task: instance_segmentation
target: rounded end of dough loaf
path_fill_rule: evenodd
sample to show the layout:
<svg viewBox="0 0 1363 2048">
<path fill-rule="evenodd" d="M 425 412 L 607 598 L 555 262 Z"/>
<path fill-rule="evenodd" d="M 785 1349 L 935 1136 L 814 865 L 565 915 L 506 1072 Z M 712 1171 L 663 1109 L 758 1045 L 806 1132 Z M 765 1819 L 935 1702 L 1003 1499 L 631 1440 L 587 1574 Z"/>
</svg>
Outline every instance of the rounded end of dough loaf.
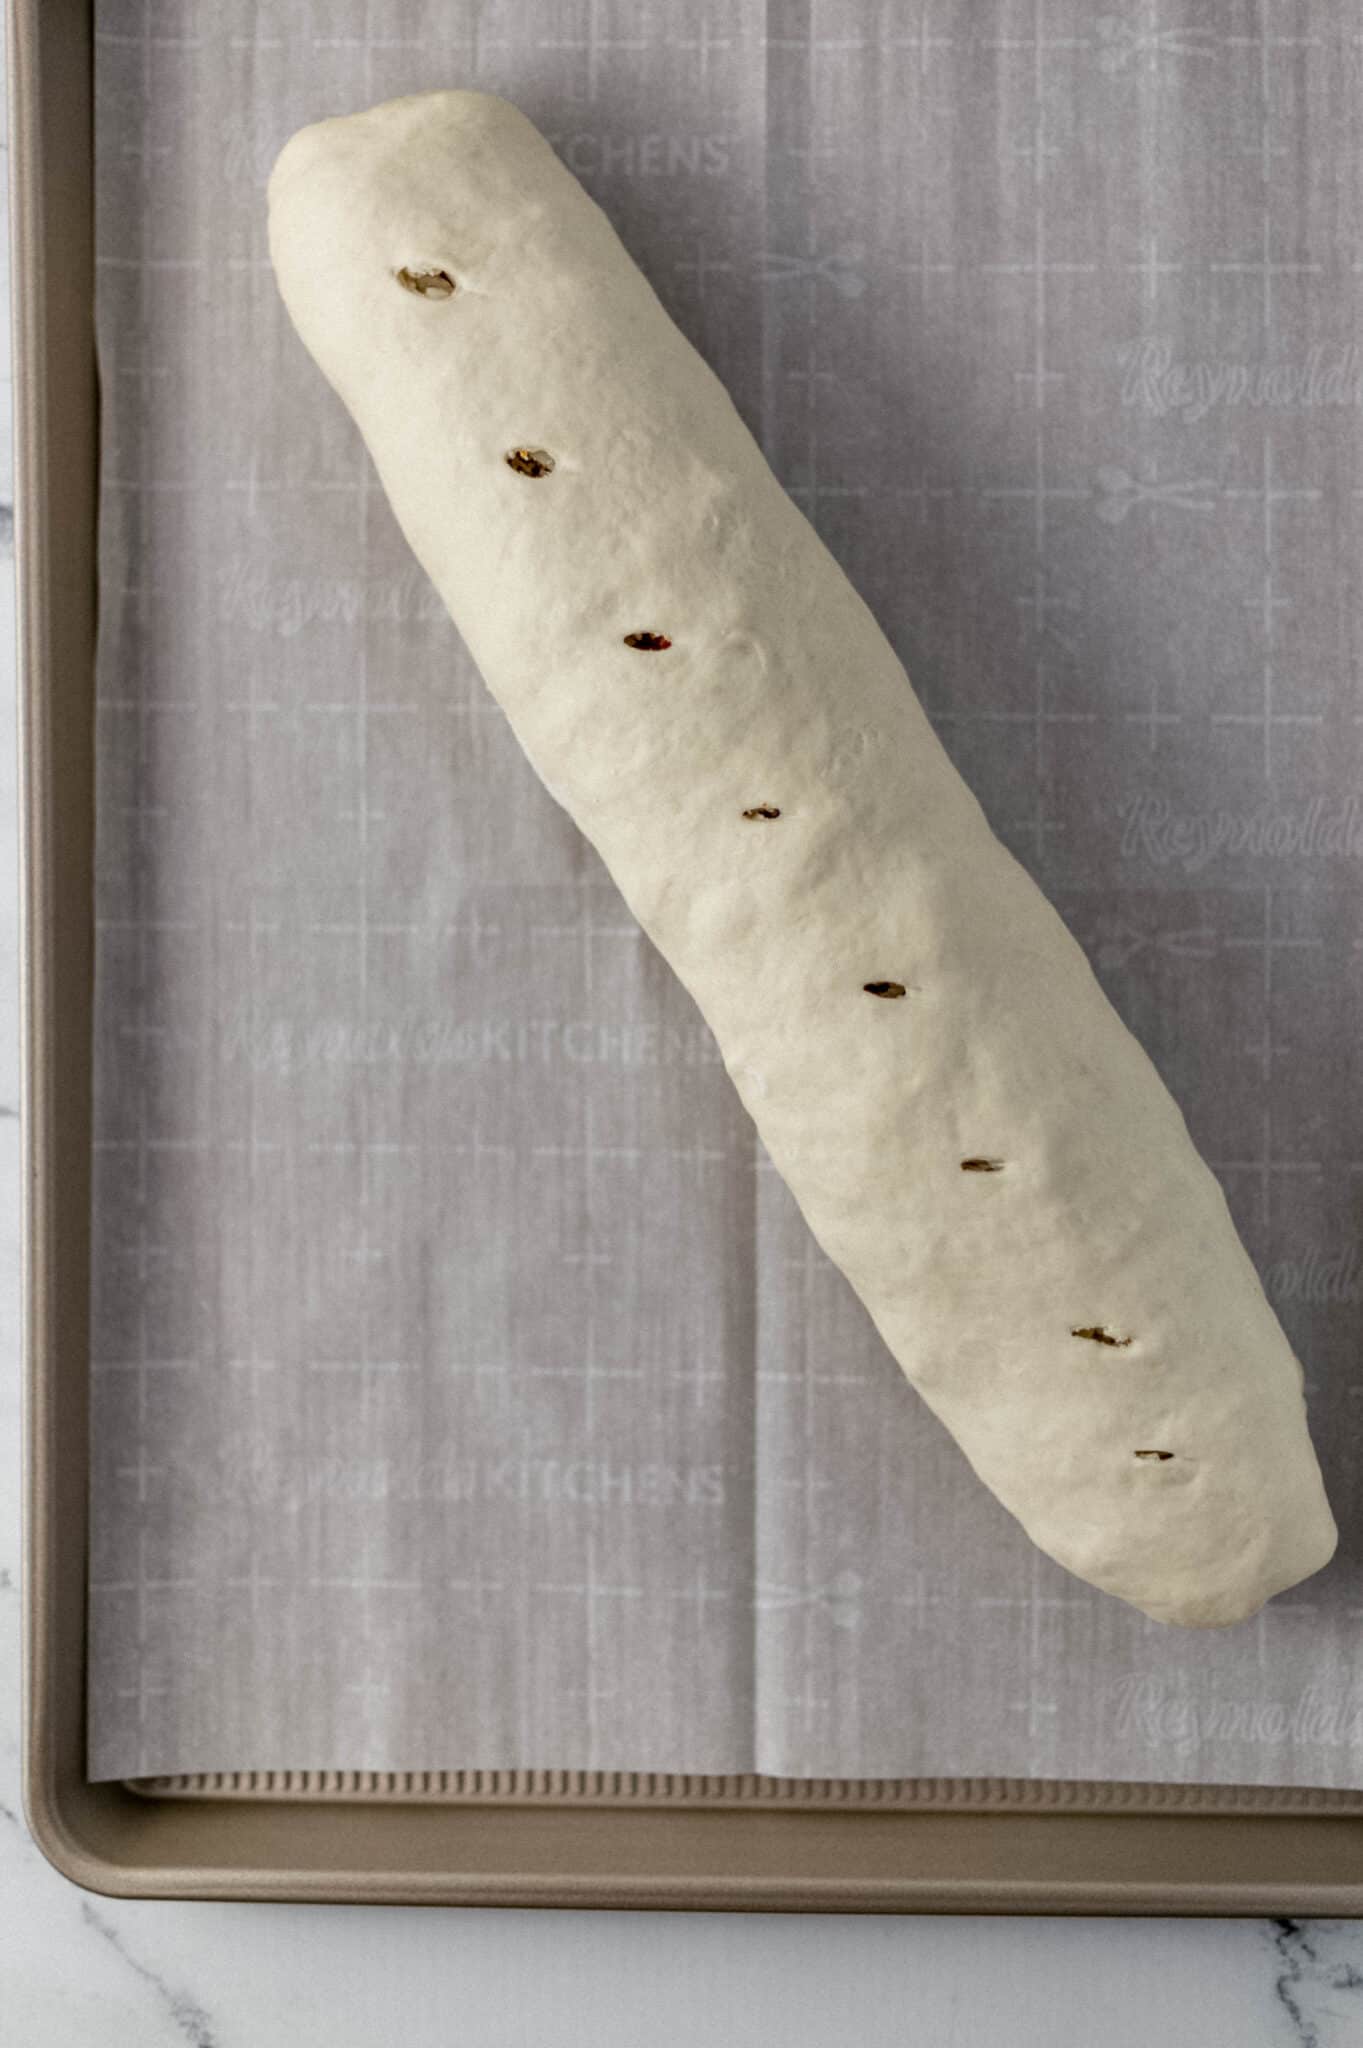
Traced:
<svg viewBox="0 0 1363 2048">
<path fill-rule="evenodd" d="M 1214 1517 L 1194 1515 L 1183 1522 L 1153 1518 L 1148 1552 L 1127 1521 L 1114 1557 L 1103 1557 L 1103 1543 L 1082 1544 L 1032 1526 L 1029 1533 L 1067 1568 L 1159 1622 L 1187 1628 L 1223 1628 L 1251 1618 L 1273 1598 L 1325 1568 L 1335 1553 L 1339 1536 L 1316 1465 L 1303 1431 L 1303 1452 L 1275 1492 L 1264 1486 L 1257 1505 L 1243 1499 L 1222 1502 Z"/>
<path fill-rule="evenodd" d="M 1184 1591 L 1169 1602 L 1147 1601 L 1138 1604 L 1154 1620 L 1190 1628 L 1221 1628 L 1250 1619 L 1277 1595 L 1303 1582 L 1325 1567 L 1336 1553 L 1339 1532 L 1322 1491 L 1314 1507 L 1299 1518 L 1291 1530 L 1276 1529 L 1265 1559 L 1250 1571 L 1235 1570 L 1219 1585 L 1214 1580 Z"/>
<path fill-rule="evenodd" d="M 330 158 L 340 143 L 348 149 L 369 141 L 388 151 L 426 130 L 459 131 L 470 136 L 517 128 L 529 134 L 540 147 L 548 147 L 532 122 L 511 102 L 495 94 L 465 89 L 447 89 L 399 97 L 352 112 L 325 117 L 294 132 L 279 150 L 266 182 L 267 201 L 272 208 L 283 196 L 288 186 Z"/>
</svg>

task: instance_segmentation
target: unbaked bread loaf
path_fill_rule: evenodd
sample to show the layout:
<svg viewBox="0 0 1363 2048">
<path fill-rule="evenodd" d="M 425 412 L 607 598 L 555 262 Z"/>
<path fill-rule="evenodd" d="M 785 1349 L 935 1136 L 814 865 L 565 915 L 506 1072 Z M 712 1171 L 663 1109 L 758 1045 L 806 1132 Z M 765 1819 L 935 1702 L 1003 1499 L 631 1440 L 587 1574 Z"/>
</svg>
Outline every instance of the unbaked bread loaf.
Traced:
<svg viewBox="0 0 1363 2048">
<path fill-rule="evenodd" d="M 721 385 L 673 324 L 599 210 L 524 116 L 497 97 L 453 90 L 406 98 L 304 128 L 284 146 L 269 181 L 269 243 L 280 288 L 299 334 L 359 425 L 397 517 L 542 780 L 598 849 L 633 913 L 696 999 L 765 1145 L 819 1242 L 854 1286 L 899 1364 L 1033 1541 L 1072 1572 L 1162 1620 L 1203 1626 L 1234 1622 L 1329 1560 L 1337 1537 L 1306 1427 L 1301 1374 L 1210 1173 L 1149 1059 L 1115 1014 L 1058 916 L 992 831 L 948 759 L 877 624 L 772 474 Z"/>
</svg>

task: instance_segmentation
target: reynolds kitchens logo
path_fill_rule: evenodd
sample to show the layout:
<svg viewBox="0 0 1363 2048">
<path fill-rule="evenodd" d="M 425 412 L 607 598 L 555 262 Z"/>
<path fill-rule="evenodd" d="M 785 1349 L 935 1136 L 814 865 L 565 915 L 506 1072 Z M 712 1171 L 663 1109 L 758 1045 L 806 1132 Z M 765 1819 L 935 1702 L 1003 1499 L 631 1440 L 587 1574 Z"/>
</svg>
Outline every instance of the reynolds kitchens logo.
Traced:
<svg viewBox="0 0 1363 2048">
<path fill-rule="evenodd" d="M 1145 335 L 1122 344 L 1116 354 L 1123 373 L 1121 400 L 1124 407 L 1143 410 L 1157 417 L 1173 416 L 1191 425 L 1217 409 L 1294 410 L 1363 406 L 1363 353 L 1355 342 L 1332 348 L 1316 344 L 1302 358 L 1268 363 L 1229 359 L 1180 359 L 1170 337 Z"/>
<path fill-rule="evenodd" d="M 615 134 L 581 131 L 569 134 L 549 134 L 546 138 L 569 169 L 581 179 L 619 175 L 629 178 L 667 177 L 671 178 L 724 177 L 731 168 L 732 143 L 728 134 L 660 132 L 637 134 Z"/>
<path fill-rule="evenodd" d="M 620 1464 L 598 1459 L 535 1457 L 479 1458 L 453 1455 L 430 1459 L 333 1457 L 296 1461 L 257 1441 L 238 1457 L 227 1456 L 201 1488 L 203 1495 L 295 1506 L 311 1500 L 507 1501 L 530 1505 L 641 1508 L 703 1508 L 725 1504 L 726 1468 L 721 1465 Z"/>
<path fill-rule="evenodd" d="M 1334 800 L 1318 794 L 1299 806 L 1277 807 L 1265 804 L 1245 813 L 1222 808 L 1201 812 L 1178 812 L 1164 796 L 1146 792 L 1128 800 L 1119 810 L 1123 826 L 1121 852 L 1123 859 L 1146 859 L 1155 866 L 1178 865 L 1187 872 L 1199 872 L 1220 855 L 1277 859 L 1363 857 L 1363 801 L 1355 796 Z"/>
<path fill-rule="evenodd" d="M 248 1065 L 252 1072 L 283 1075 L 353 1066 L 436 1067 L 454 1064 L 594 1065 L 611 1066 L 709 1066 L 723 1063 L 718 1045 L 705 1025 L 669 1026 L 649 1021 L 615 1024 L 600 1019 L 534 1018 L 503 1016 L 457 1017 L 411 1013 L 390 1019 L 326 1016 L 254 1015 L 252 1005 L 243 1002 L 227 1019 L 220 1045 L 225 1063 Z"/>
<path fill-rule="evenodd" d="M 1356 1305 L 1363 1301 L 1363 1259 L 1356 1244 L 1328 1253 L 1311 1246 L 1300 1257 L 1281 1260 L 1270 1266 L 1265 1277 L 1266 1293 L 1276 1303 L 1302 1302 L 1317 1306 L 1340 1304 Z"/>
<path fill-rule="evenodd" d="M 438 593 L 414 562 L 393 574 L 373 577 L 304 577 L 272 578 L 266 569 L 243 559 L 233 559 L 220 570 L 219 617 L 225 623 L 240 623 L 252 630 L 291 638 L 313 625 L 338 624 L 349 628 L 366 621 L 436 620 L 448 627 L 448 615 Z"/>
<path fill-rule="evenodd" d="M 1308 1687 L 1293 1700 L 1213 1695 L 1194 1697 L 1147 1674 L 1136 1673 L 1125 1676 L 1106 1690 L 1115 1707 L 1114 1731 L 1118 1737 L 1142 1739 L 1148 1746 L 1178 1753 L 1192 1752 L 1204 1745 L 1231 1742 L 1265 1745 L 1293 1744 L 1329 1748 L 1356 1748 L 1363 1743 L 1363 1701 L 1331 1699 L 1317 1687 Z"/>
</svg>

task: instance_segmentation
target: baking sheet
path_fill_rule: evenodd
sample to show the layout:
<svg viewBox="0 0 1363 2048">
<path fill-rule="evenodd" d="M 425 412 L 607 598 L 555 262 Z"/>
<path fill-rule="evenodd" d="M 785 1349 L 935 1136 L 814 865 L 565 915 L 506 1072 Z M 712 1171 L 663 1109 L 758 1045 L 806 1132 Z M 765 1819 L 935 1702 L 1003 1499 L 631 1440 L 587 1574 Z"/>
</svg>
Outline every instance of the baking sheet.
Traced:
<svg viewBox="0 0 1363 2048">
<path fill-rule="evenodd" d="M 1324 8 L 1192 5 L 1178 18 L 1065 4 L 483 7 L 97 9 L 98 321 L 104 404 L 98 823 L 90 1775 L 207 1770 L 575 1767 L 850 1776 L 989 1775 L 1360 1785 L 1355 1381 L 1361 1309 L 1358 864 L 1363 838 L 1355 664 L 1359 492 L 1353 109 L 1362 45 Z M 1343 1544 L 1331 1570 L 1234 1631 L 1190 1636 L 1149 1625 L 1035 1554 L 912 1393 L 769 1166 L 696 1012 L 527 766 L 396 530 L 355 434 L 287 328 L 264 254 L 263 176 L 293 127 L 401 92 L 458 84 L 504 92 L 531 113 L 600 201 L 885 626 L 995 826 L 1053 896 L 1185 1109 L 1300 1354 Z"/>
</svg>

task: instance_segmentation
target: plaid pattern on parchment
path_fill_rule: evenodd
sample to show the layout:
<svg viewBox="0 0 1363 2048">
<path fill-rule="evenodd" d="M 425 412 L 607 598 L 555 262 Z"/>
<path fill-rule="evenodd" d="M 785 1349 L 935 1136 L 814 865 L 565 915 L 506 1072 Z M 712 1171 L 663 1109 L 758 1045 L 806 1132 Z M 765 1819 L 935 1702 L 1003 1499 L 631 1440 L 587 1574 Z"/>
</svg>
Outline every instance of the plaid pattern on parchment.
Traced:
<svg viewBox="0 0 1363 2048">
<path fill-rule="evenodd" d="M 189 4 L 99 0 L 98 330 L 105 402 L 99 727 L 91 1771 L 554 1766 L 857 1775 L 984 1773 L 1363 1785 L 1357 1516 L 1363 1128 L 1359 578 L 1359 133 L 1363 24 L 1307 0 L 771 0 Z M 606 208 L 676 318 L 723 376 L 781 477 L 877 613 L 993 824 L 1049 891 L 1188 1114 L 1300 1355 L 1343 1543 L 1331 1571 L 1224 1635 L 1173 1633 L 1087 1590 L 1032 1550 L 908 1387 L 766 1160 L 693 1004 L 631 921 L 600 863 L 537 783 L 398 532 L 355 433 L 288 328 L 265 257 L 263 181 L 278 146 L 307 119 L 450 84 L 499 90 L 523 106 Z"/>
</svg>

